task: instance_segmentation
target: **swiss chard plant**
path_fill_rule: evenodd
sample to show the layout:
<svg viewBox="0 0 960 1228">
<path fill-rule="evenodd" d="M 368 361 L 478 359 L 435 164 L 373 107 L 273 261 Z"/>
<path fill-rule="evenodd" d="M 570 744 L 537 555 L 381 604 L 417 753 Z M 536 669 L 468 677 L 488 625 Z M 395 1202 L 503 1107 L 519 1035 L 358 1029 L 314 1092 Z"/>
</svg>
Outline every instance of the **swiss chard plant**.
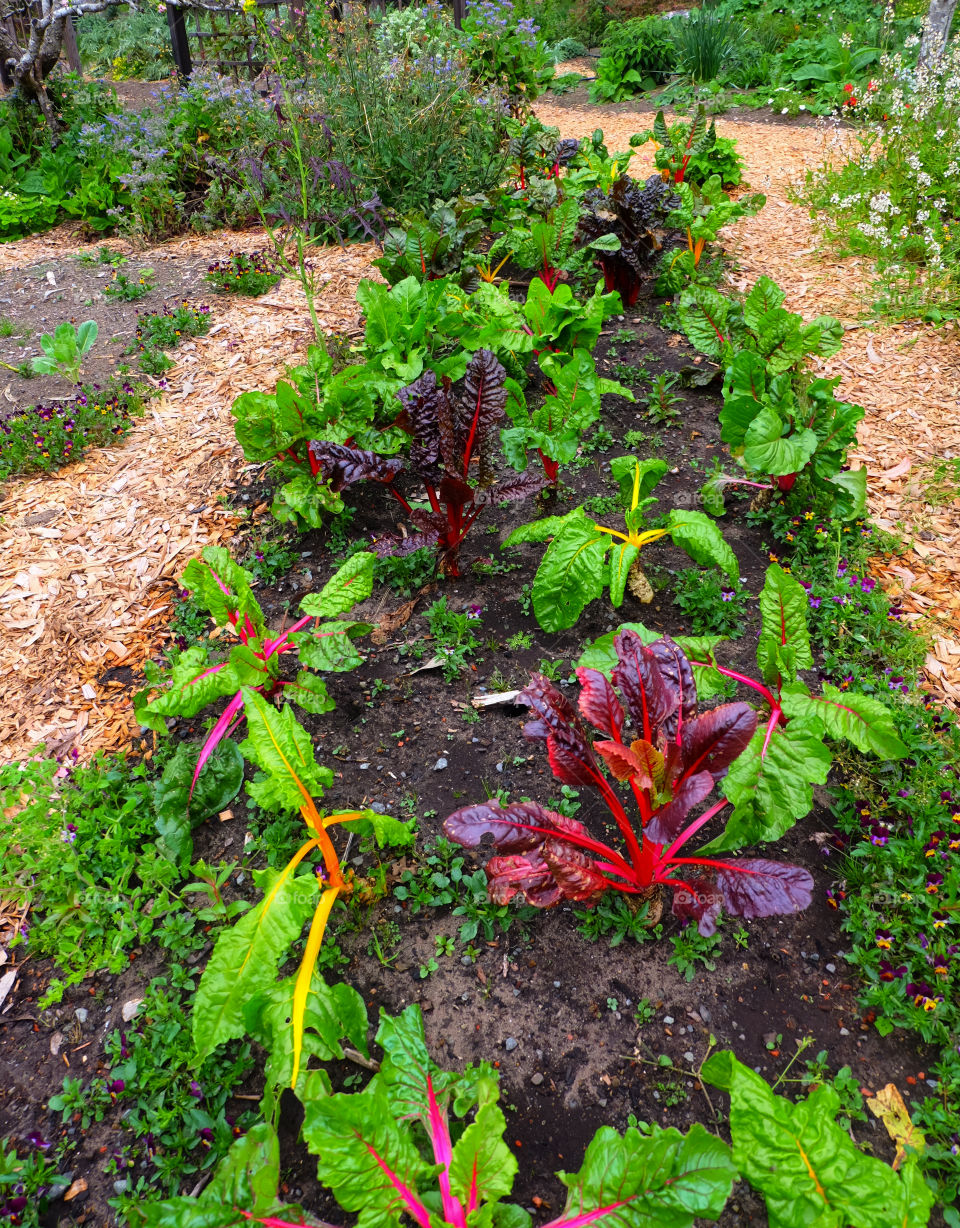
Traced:
<svg viewBox="0 0 960 1228">
<path fill-rule="evenodd" d="M 504 418 L 508 391 L 505 370 L 489 350 L 479 350 L 468 363 L 461 390 L 456 392 L 448 378 L 439 383 L 432 369 L 398 393 L 411 439 L 409 458 L 402 460 L 321 441 L 310 444 L 321 476 L 336 493 L 359 482 L 368 481 L 383 485 L 408 514 L 416 531 L 401 538 L 383 537 L 374 545 L 377 552 L 386 555 L 406 553 L 425 547 L 435 547 L 445 574 L 459 576 L 459 553 L 462 542 L 484 509 L 494 503 L 524 499 L 542 489 L 542 475 L 528 474 L 497 481 L 494 471 L 497 431 Z M 408 472 L 424 486 L 430 509 L 415 507 L 395 483 L 399 474 Z"/>
<path fill-rule="evenodd" d="M 389 228 L 382 242 L 383 255 L 371 262 L 393 286 L 410 276 L 421 282 L 453 274 L 460 268 L 465 248 L 477 238 L 483 227 L 482 219 L 467 215 L 461 220 L 454 209 L 447 205 L 436 208 L 427 215 L 421 213 L 405 216 L 402 226 Z"/>
<path fill-rule="evenodd" d="M 526 470 L 528 449 L 535 448 L 548 482 L 555 485 L 560 466 L 574 460 L 585 433 L 599 420 L 602 394 L 618 395 L 635 402 L 634 393 L 617 382 L 603 378 L 597 374 L 595 361 L 589 351 L 577 349 L 571 358 L 541 352 L 539 365 L 546 379 L 545 395 L 541 404 L 530 410 L 523 398 L 514 395 L 508 403 L 508 412 L 515 425 L 500 432 L 505 458 L 518 471 Z"/>
<path fill-rule="evenodd" d="M 618 291 L 626 307 L 636 304 L 642 280 L 654 256 L 662 250 L 670 235 L 669 215 L 679 200 L 658 175 L 651 176 L 642 186 L 628 175 L 623 175 L 614 182 L 607 193 L 594 188 L 584 194 L 577 235 L 579 243 L 596 252 L 607 291 Z"/>
<path fill-rule="evenodd" d="M 514 530 L 503 544 L 505 548 L 525 542 L 540 542 L 551 539 L 536 574 L 532 588 L 533 610 L 541 626 L 548 631 L 559 631 L 574 625 L 587 605 L 609 588 L 611 603 L 619 609 L 628 586 L 643 600 L 650 601 L 653 593 L 638 567 L 641 548 L 666 536 L 700 565 L 718 565 L 734 582 L 740 578 L 737 558 L 710 517 L 699 511 L 672 509 L 657 528 L 647 526 L 647 509 L 658 499 L 651 493 L 670 467 L 658 457 L 641 461 L 627 455 L 611 461 L 611 472 L 619 484 L 625 522 L 624 531 L 599 524 L 581 506 L 566 515 L 543 518 Z"/>
<path fill-rule="evenodd" d="M 813 808 L 813 785 L 826 783 L 833 757 L 827 738 L 888 761 L 906 755 L 906 748 L 897 735 L 891 713 L 878 699 L 826 683 L 816 695 L 799 675 L 814 665 L 807 623 L 807 594 L 799 582 L 777 564 L 769 565 L 760 598 L 761 630 L 757 644 L 758 680 L 716 662 L 715 651 L 721 637 L 704 638 L 690 648 L 689 659 L 700 688 L 714 694 L 729 679 L 749 689 L 760 701 L 758 728 L 725 777 L 721 788 L 733 808 L 723 832 L 704 848 L 711 854 L 779 838 Z M 581 662 L 608 672 L 616 666 L 612 635 L 597 640 L 581 657 Z M 633 623 L 632 630 L 646 641 L 653 641 L 657 634 Z"/>
<path fill-rule="evenodd" d="M 271 1050 L 267 1068 L 267 1107 L 275 1106 L 273 1089 L 288 1086 L 300 1095 L 317 1077 L 307 1068 L 311 1057 L 341 1056 L 339 1036 L 355 1036 L 364 1049 L 365 1019 L 357 993 L 345 986 L 328 987 L 315 970 L 330 914 L 338 898 L 352 892 L 352 875 L 344 873 L 328 829 L 337 825 L 361 835 L 372 835 L 379 845 L 404 846 L 414 841 L 413 826 L 370 810 L 321 814 L 314 800 L 333 779 L 332 772 L 316 762 L 309 736 L 294 718 L 290 707 L 277 711 L 257 691 L 244 687 L 240 696 L 247 715 L 247 737 L 240 750 L 262 770 L 245 788 L 253 803 L 267 811 L 300 811 L 307 828 L 307 838 L 283 869 L 254 872 L 254 878 L 264 895 L 260 902 L 220 934 L 198 985 L 192 1013 L 192 1030 L 197 1062 L 204 1060 L 221 1043 L 251 1033 Z M 277 977 L 308 922 L 309 926 L 298 972 L 279 982 Z M 320 863 L 314 867 L 307 858 L 319 855 Z"/>
<path fill-rule="evenodd" d="M 807 472 L 815 485 L 835 502 L 837 512 L 847 517 L 863 514 L 866 494 L 866 471 L 849 472 L 842 467 L 864 410 L 837 400 L 832 393 L 839 380 L 809 379 L 805 370 L 812 356 L 829 357 L 841 347 L 843 330 L 838 320 L 824 315 L 805 325 L 801 316 L 783 309 L 784 292 L 768 277 L 761 277 L 740 304 L 704 285 L 690 285 L 679 298 L 678 315 L 689 338 L 700 349 L 721 361 L 725 368 L 724 407 L 721 412 L 722 438 L 747 471 L 745 482 L 767 489 L 791 490 L 801 473 Z M 722 488 L 738 480 L 719 474 L 708 483 L 704 491 L 705 505 L 715 512 L 723 510 Z"/>
<path fill-rule="evenodd" d="M 668 128 L 662 110 L 657 112 L 652 131 L 633 135 L 630 140 L 630 146 L 636 150 L 651 140 L 656 147 L 654 161 L 663 178 L 677 185 L 684 182 L 687 170 L 692 160 L 704 158 L 717 143 L 717 136 L 714 122 L 707 123 L 705 107 L 699 104 L 690 125 L 678 124 Z"/>
<path fill-rule="evenodd" d="M 422 282 L 410 275 L 392 286 L 368 280 L 359 282 L 356 298 L 364 314 L 365 329 L 362 353 L 366 368 L 383 380 L 382 395 L 389 398 L 401 384 L 417 379 L 428 367 L 441 377 L 461 378 L 466 364 L 466 355 L 461 352 L 450 353 L 451 340 L 445 327 L 446 317 L 457 301 L 448 298 L 452 287 L 449 279 L 442 277 Z"/>
<path fill-rule="evenodd" d="M 320 526 L 324 514 L 340 513 L 343 501 L 317 478 L 317 468 L 308 448 L 310 440 L 321 436 L 335 442 L 353 442 L 388 454 L 398 450 L 403 440 L 403 433 L 377 430 L 374 425 L 383 391 L 395 392 L 401 381 L 396 375 L 392 381 L 364 365 L 351 365 L 333 376 L 331 359 L 324 347 L 309 346 L 306 365 L 291 369 L 272 394 L 258 391 L 243 392 L 233 403 L 234 430 L 247 460 L 258 464 L 274 460 L 273 472 L 281 483 L 275 491 L 272 512 L 280 521 L 293 521 L 299 528 Z"/>
<path fill-rule="evenodd" d="M 302 1132 L 308 1148 L 317 1158 L 318 1176 L 345 1212 L 357 1214 L 357 1228 L 394 1228 L 413 1223 L 418 1228 L 531 1227 L 530 1214 L 508 1200 L 519 1165 L 504 1138 L 508 1123 L 499 1103 L 498 1074 L 486 1061 L 458 1072 L 439 1069 L 429 1056 L 420 1007 L 413 1004 L 394 1018 L 382 1011 L 377 1040 L 384 1053 L 379 1069 L 362 1091 L 333 1093 L 322 1070 L 302 1092 L 305 1108 Z M 674 1129 L 641 1123 L 621 1133 L 604 1125 L 589 1142 L 580 1171 L 559 1174 L 567 1191 L 564 1208 L 545 1228 L 577 1228 L 614 1223 L 623 1228 L 645 1228 L 655 1222 L 671 1228 L 692 1228 L 695 1218 L 717 1219 L 730 1193 L 735 1172 L 726 1143 L 695 1123 L 685 1135 Z M 137 1221 L 149 1228 L 236 1228 L 252 1223 L 284 1228 L 305 1224 L 304 1208 L 279 1201 L 280 1157 L 274 1126 L 261 1122 L 235 1143 L 207 1188 L 197 1197 L 179 1197 L 137 1209 Z"/>
<path fill-rule="evenodd" d="M 93 320 L 86 320 L 78 328 L 68 321 L 58 325 L 53 334 L 43 334 L 39 340 L 43 354 L 32 359 L 33 373 L 58 375 L 73 384 L 78 383 L 84 358 L 92 349 L 98 334 L 98 324 Z"/>
<path fill-rule="evenodd" d="M 465 847 L 493 849 L 486 867 L 490 897 L 500 905 L 518 896 L 533 906 L 547 908 L 568 900 L 594 904 L 611 889 L 648 901 L 673 887 L 673 914 L 696 922 L 701 935 L 712 935 L 721 909 L 741 917 L 769 916 L 801 910 L 809 904 L 814 881 L 805 869 L 782 862 L 747 857 L 729 861 L 685 850 L 690 839 L 729 803 L 722 797 L 690 822 L 689 813 L 704 803 L 755 735 L 758 714 L 746 703 L 729 703 L 698 715 L 697 690 L 689 660 L 676 642 L 664 638 L 647 647 L 636 633 L 626 629 L 613 639 L 616 662 L 609 679 L 597 669 L 578 667 L 580 715 L 604 736 L 593 741 L 570 701 L 542 675 L 535 675 L 516 701 L 530 708 L 535 716 L 523 729 L 528 740 L 545 742 L 553 775 L 565 785 L 597 790 L 620 833 L 624 846 L 617 849 L 590 833 L 583 823 L 527 801 L 502 806 L 497 799 L 461 808 L 444 820 L 445 835 Z M 618 782 L 628 782 L 637 815 L 629 817 L 620 791 L 605 773 L 604 766 Z"/>
<path fill-rule="evenodd" d="M 695 280 L 702 256 L 707 244 L 715 241 L 720 231 L 727 225 L 745 216 L 752 216 L 764 206 L 766 198 L 760 193 L 745 195 L 733 201 L 723 190 L 719 175 L 711 175 L 698 190 L 685 181 L 676 185 L 674 191 L 680 202 L 667 216 L 665 224 L 686 234 L 687 251 L 678 253 L 670 267 L 690 280 Z"/>
<path fill-rule="evenodd" d="M 572 196 L 557 203 L 542 220 L 533 220 L 536 214 L 513 226 L 494 241 L 486 257 L 491 261 L 507 252 L 520 267 L 536 270 L 537 276 L 551 293 L 555 290 L 564 267 L 573 252 L 579 212 L 579 202 Z"/>
<path fill-rule="evenodd" d="M 288 629 L 273 634 L 250 587 L 251 576 L 221 547 L 204 547 L 202 558 L 190 561 L 180 582 L 210 614 L 217 626 L 237 637 L 224 658 L 216 650 L 217 641 L 200 644 L 181 652 L 169 672 L 152 667 L 147 674 L 148 686 L 135 698 L 135 710 L 141 725 L 165 734 L 167 717 L 193 717 L 215 701 L 229 697 L 227 705 L 205 741 L 194 770 L 190 792 L 215 749 L 242 721 L 249 695 L 256 692 L 268 700 L 287 700 L 312 713 L 321 714 L 335 707 L 322 678 L 313 671 L 345 672 L 362 663 L 353 640 L 371 629 L 368 624 L 339 617 L 371 595 L 375 556 L 368 552 L 358 553 L 345 562 L 318 594 L 309 594 L 301 603 L 301 616 Z M 292 680 L 281 677 L 281 660 L 288 653 L 295 653 L 302 668 Z"/>
</svg>

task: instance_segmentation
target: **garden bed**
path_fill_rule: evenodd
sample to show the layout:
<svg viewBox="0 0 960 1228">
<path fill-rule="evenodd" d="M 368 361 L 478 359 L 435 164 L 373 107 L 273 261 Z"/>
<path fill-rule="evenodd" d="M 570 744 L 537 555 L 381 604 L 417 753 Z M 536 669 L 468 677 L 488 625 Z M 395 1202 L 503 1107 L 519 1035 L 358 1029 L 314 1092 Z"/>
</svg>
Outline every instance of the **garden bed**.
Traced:
<svg viewBox="0 0 960 1228">
<path fill-rule="evenodd" d="M 779 854 L 808 868 L 817 883 L 813 906 L 796 916 L 749 923 L 738 940 L 728 919 L 719 949 L 700 944 L 715 969 L 687 980 L 671 962 L 669 941 L 589 941 L 577 934 L 571 908 L 514 919 L 507 933 L 477 938 L 472 959 L 449 907 L 419 909 L 392 896 L 348 914 L 333 936 L 349 963 L 343 970 L 375 1013 L 419 1002 L 424 1011 L 431 1050 L 441 1064 L 486 1059 L 497 1062 L 508 1109 L 508 1138 L 522 1160 L 516 1198 L 542 1221 L 562 1208 L 561 1186 L 545 1174 L 578 1166 L 587 1141 L 601 1124 L 637 1117 L 684 1129 L 711 1114 L 693 1073 L 707 1053 L 710 1037 L 771 1079 L 802 1036 L 814 1036 L 809 1055 L 826 1048 L 831 1066 L 850 1066 L 852 1085 L 870 1090 L 918 1076 L 927 1056 L 896 1037 L 881 1038 L 862 1017 L 843 957 L 845 941 L 826 895 L 832 876 L 830 818 L 819 807 L 781 843 Z M 332 809 L 370 805 L 395 815 L 417 815 L 419 844 L 429 854 L 446 813 L 500 789 L 546 803 L 559 794 L 542 755 L 521 736 L 521 710 L 510 704 L 474 710 L 472 698 L 520 686 L 545 661 L 564 678 L 586 642 L 627 618 L 671 635 L 692 631 L 662 589 L 648 607 L 629 599 L 619 614 L 605 601 L 593 604 L 573 631 L 547 636 L 521 605 L 541 548 L 521 546 L 516 570 L 471 574 L 482 558 L 502 569 L 499 543 L 510 529 L 535 514 L 532 505 L 493 514 L 464 547 L 464 576 L 417 592 L 414 603 L 379 587 L 358 614 L 388 629 L 360 669 L 331 682 L 336 711 L 303 720 L 323 761 L 337 774 L 324 802 Z M 66 1075 L 105 1073 L 103 1037 L 165 962 L 156 948 L 132 952 L 130 970 L 69 989 L 61 1005 L 40 1016 L 33 1004 L 52 975 L 41 963 L 22 966 L 15 1018 L 0 1025 L 6 1090 L 0 1103 L 0 1133 L 56 1132 L 43 1108 Z M 639 428 L 658 437 L 655 448 L 672 469 L 659 489 L 663 506 L 684 506 L 701 482 L 701 468 L 719 450 L 718 399 L 712 391 L 685 389 L 678 427 L 653 427 L 636 405 L 608 397 L 604 422 L 614 439 Z M 72 1206 L 99 1221 L 118 1179 L 132 1185 L 141 1170 L 107 1171 L 125 1139 L 120 1101 L 84 1134 L 68 1120 L 68 1135 L 82 1137 L 71 1172 L 87 1184 Z M 459 678 L 448 682 L 438 669 L 418 669 L 434 655 L 423 609 L 442 595 L 455 611 L 481 607 L 473 632 L 481 643 Z M 597 352 L 600 369 L 610 375 L 615 361 L 605 356 L 614 326 L 635 331 L 635 342 L 616 345 L 616 362 L 646 366 L 652 372 L 696 370 L 695 354 L 646 318 L 611 322 Z M 299 539 L 300 559 L 283 578 L 256 590 L 272 625 L 327 578 L 330 568 L 323 533 Z M 238 797 L 225 821 L 210 821 L 196 833 L 196 854 L 210 864 L 238 858 L 251 820 L 246 803 Z M 746 590 L 756 595 L 768 560 L 761 530 L 746 520 L 742 503 L 724 528 L 741 562 Z M 626 450 L 620 444 L 591 453 L 587 464 L 569 472 L 562 506 L 610 493 L 606 461 Z M 303 1150 L 284 1177 L 290 1194 L 321 1214 L 338 1214 L 313 1177 L 313 1162 Z M 367 500 L 350 523 L 349 538 L 363 538 L 392 527 L 388 501 Z M 741 636 L 726 648 L 725 663 L 749 670 L 760 617 L 751 600 Z M 767 1222 L 761 1202 L 743 1186 L 719 1222 L 727 1227 Z M 651 546 L 643 559 L 655 583 L 690 564 L 674 549 Z M 226 1110 L 237 1119 L 261 1086 L 252 1076 Z M 865 1134 L 879 1155 L 893 1154 L 879 1121 Z M 298 1108 L 291 1098 L 282 1133 L 295 1137 Z M 238 874 L 224 899 L 245 895 L 246 874 Z M 197 737 L 196 723 L 179 721 L 174 737 Z M 356 1069 L 347 1062 L 332 1071 L 336 1087 Z M 372 956 L 371 933 L 379 936 L 387 964 Z M 397 883 L 409 861 L 388 866 L 389 882 Z M 353 867 L 360 876 L 375 866 L 361 855 Z M 663 934 L 676 934 L 679 924 L 666 912 Z M 530 636 L 528 647 L 506 647 L 518 633 Z M 452 939 L 452 953 L 438 955 L 438 941 Z M 450 857 L 442 855 L 436 873 L 450 870 Z M 478 900 L 462 887 L 455 900 Z M 442 890 L 426 882 L 424 899 Z M 202 966 L 206 949 L 188 958 Z M 241 488 L 256 500 L 257 486 Z"/>
</svg>

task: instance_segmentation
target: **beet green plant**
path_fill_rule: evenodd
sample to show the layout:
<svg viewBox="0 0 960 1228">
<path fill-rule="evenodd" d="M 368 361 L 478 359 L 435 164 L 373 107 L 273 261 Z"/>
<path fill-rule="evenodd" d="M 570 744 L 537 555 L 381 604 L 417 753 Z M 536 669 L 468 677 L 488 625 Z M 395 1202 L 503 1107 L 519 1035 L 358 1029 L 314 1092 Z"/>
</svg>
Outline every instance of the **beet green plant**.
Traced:
<svg viewBox="0 0 960 1228">
<path fill-rule="evenodd" d="M 713 934 L 721 907 L 733 916 L 760 917 L 797 911 L 809 905 L 814 881 L 804 868 L 752 857 L 728 861 L 683 852 L 688 841 L 728 804 L 721 798 L 688 824 L 689 812 L 706 800 L 756 734 L 758 716 L 746 703 L 729 703 L 699 715 L 696 685 L 690 663 L 679 645 L 666 638 L 645 647 L 639 635 L 627 629 L 614 638 L 615 663 L 610 681 L 598 670 L 578 667 L 580 712 L 605 738 L 592 742 L 569 700 L 542 675 L 535 675 L 517 700 L 536 714 L 523 730 L 528 740 L 545 742 L 553 775 L 565 785 L 597 789 L 619 830 L 625 846 L 622 852 L 590 834 L 584 824 L 528 801 L 503 806 L 495 800 L 464 807 L 446 818 L 443 829 L 449 838 L 467 848 L 494 848 L 486 867 L 490 899 L 501 906 L 519 894 L 527 903 L 544 909 L 570 899 L 593 905 L 610 889 L 648 900 L 672 886 L 674 915 L 696 921 L 701 935 Z M 630 820 L 618 790 L 603 772 L 602 762 L 617 781 L 628 781 L 640 821 Z M 627 717 L 634 723 L 632 740 L 623 735 Z"/>
<path fill-rule="evenodd" d="M 450 576 L 459 576 L 459 547 L 484 508 L 499 502 L 522 500 L 542 488 L 543 476 L 530 473 L 496 482 L 493 466 L 496 430 L 503 418 L 507 395 L 505 370 L 489 350 L 478 350 L 467 366 L 462 391 L 455 393 L 449 379 L 439 383 L 432 369 L 398 393 L 411 439 L 409 459 L 387 458 L 367 451 L 319 441 L 309 446 L 322 476 L 336 493 L 362 480 L 382 484 L 406 511 L 417 531 L 402 538 L 382 537 L 374 547 L 382 555 L 406 554 L 423 547 L 435 546 L 443 569 Z M 424 485 L 430 510 L 414 507 L 394 482 L 406 470 Z"/>
<path fill-rule="evenodd" d="M 375 556 L 367 551 L 350 557 L 318 594 L 308 595 L 301 603 L 302 616 L 286 630 L 276 634 L 270 631 L 250 586 L 251 575 L 232 560 L 223 547 L 205 547 L 202 558 L 190 561 L 180 582 L 210 614 L 217 626 L 231 631 L 238 641 L 229 648 L 226 660 L 215 659 L 216 646 L 208 641 L 181 652 L 169 672 L 152 667 L 147 672 L 148 685 L 134 700 L 139 723 L 164 734 L 168 716 L 193 717 L 219 698 L 232 697 L 205 741 L 196 765 L 190 792 L 215 747 L 241 722 L 249 694 L 260 693 L 268 700 L 286 699 L 308 712 L 321 714 L 335 707 L 323 681 L 313 670 L 345 672 L 362 663 L 352 640 L 371 629 L 368 624 L 338 618 L 371 594 Z M 295 651 L 302 668 L 293 680 L 280 677 L 281 656 Z"/>
<path fill-rule="evenodd" d="M 532 589 L 533 609 L 539 623 L 547 631 L 559 631 L 574 625 L 589 602 L 600 597 L 608 586 L 613 607 L 621 606 L 628 583 L 648 602 L 653 594 L 639 569 L 638 559 L 643 546 L 666 536 L 700 565 L 716 565 L 735 581 L 739 580 L 738 560 L 713 521 L 702 512 L 674 509 L 667 513 L 660 527 L 647 527 L 646 509 L 658 499 L 651 494 L 670 466 L 658 457 L 641 461 L 626 455 L 611 461 L 611 472 L 619 484 L 625 515 L 625 532 L 598 524 L 581 506 L 568 514 L 541 519 L 515 529 L 503 544 L 505 548 L 525 542 L 540 542 L 552 538 L 536 574 Z"/>
<path fill-rule="evenodd" d="M 488 262 L 507 253 L 523 268 L 535 269 L 540 280 L 551 293 L 556 289 L 562 271 L 573 251 L 579 212 L 579 202 L 573 197 L 568 197 L 551 209 L 544 220 L 524 222 L 516 225 L 495 240 L 487 254 Z"/>
<path fill-rule="evenodd" d="M 250 1032 L 269 1041 L 268 1088 L 288 1086 L 299 1093 L 312 1078 L 303 1065 L 304 1056 L 325 1056 L 353 1021 L 356 1027 L 357 1005 L 353 990 L 330 991 L 315 970 L 331 910 L 339 897 L 352 891 L 351 876 L 344 875 L 328 829 L 336 824 L 362 835 L 373 835 L 379 845 L 407 846 L 414 838 L 412 826 L 370 810 L 320 814 L 313 798 L 333 781 L 332 771 L 317 764 L 308 734 L 296 721 L 289 706 L 278 712 L 256 691 L 243 686 L 240 699 L 247 716 L 247 737 L 240 750 L 262 771 L 245 789 L 256 806 L 269 811 L 300 811 L 310 834 L 282 871 L 271 869 L 253 873 L 263 899 L 220 935 L 198 985 L 192 1016 L 193 1039 L 198 1063 L 220 1044 Z M 277 975 L 309 920 L 309 929 L 297 974 L 278 983 Z M 321 855 L 317 868 L 305 861 L 311 853 Z M 341 1021 L 331 1027 L 331 1016 Z"/>
<path fill-rule="evenodd" d="M 377 1040 L 384 1054 L 378 1071 L 362 1091 L 331 1094 L 328 1077 L 320 1070 L 302 1090 L 305 1107 L 302 1132 L 309 1151 L 317 1157 L 317 1175 L 346 1213 L 358 1213 L 357 1228 L 396 1228 L 409 1222 L 421 1228 L 460 1228 L 495 1224 L 505 1228 L 530 1228 L 531 1216 L 520 1206 L 507 1202 L 519 1165 L 504 1139 L 507 1122 L 499 1103 L 498 1074 L 486 1061 L 457 1072 L 439 1069 L 429 1056 L 420 1007 L 412 1004 L 394 1018 L 382 1011 Z M 580 1171 L 559 1174 L 567 1192 L 564 1210 L 544 1228 L 588 1228 L 590 1224 L 615 1223 L 624 1228 L 643 1228 L 655 1222 L 671 1228 L 692 1228 L 695 1217 L 718 1218 L 731 1191 L 735 1170 L 726 1144 L 697 1123 L 684 1135 L 675 1129 L 643 1124 L 619 1131 L 602 1126 L 588 1145 Z M 304 1208 L 279 1202 L 280 1155 L 274 1126 L 261 1122 L 235 1143 L 207 1188 L 197 1198 L 180 1197 L 139 1208 L 140 1222 L 148 1228 L 237 1228 L 252 1223 L 288 1228 L 305 1223 Z"/>
<path fill-rule="evenodd" d="M 528 449 L 535 448 L 548 481 L 555 485 L 560 465 L 573 461 L 586 433 L 599 420 L 602 394 L 618 395 L 630 401 L 635 401 L 634 393 L 620 383 L 598 376 L 593 356 L 586 350 L 578 349 L 566 361 L 562 355 L 540 353 L 540 367 L 546 379 L 546 393 L 541 404 L 531 411 L 520 397 L 511 398 L 507 408 L 514 425 L 500 433 L 506 459 L 518 471 L 526 470 Z"/>
<path fill-rule="evenodd" d="M 814 666 L 807 623 L 807 595 L 800 583 L 777 564 L 769 565 L 760 598 L 761 630 L 757 644 L 758 680 L 716 663 L 714 651 L 721 637 L 705 637 L 690 647 L 689 658 L 700 690 L 716 694 L 727 678 L 747 688 L 762 699 L 759 726 L 723 780 L 723 792 L 733 808 L 723 833 L 704 847 L 710 854 L 777 839 L 813 808 L 813 784 L 825 784 L 834 755 L 824 740 L 844 742 L 863 753 L 872 752 L 885 761 L 903 757 L 907 749 L 897 736 L 891 712 L 876 698 L 824 683 L 821 694 L 814 694 L 799 675 Z M 607 673 L 615 667 L 614 637 L 610 635 L 598 639 L 580 658 L 581 665 L 594 666 Z M 645 641 L 655 641 L 656 633 L 633 623 L 631 629 Z"/>
<path fill-rule="evenodd" d="M 460 267 L 466 245 L 476 239 L 483 227 L 482 219 L 467 214 L 461 222 L 454 209 L 448 206 L 439 206 L 428 215 L 417 213 L 406 216 L 402 225 L 388 230 L 382 241 L 383 255 L 372 262 L 392 286 L 410 276 L 421 282 L 433 280 L 456 272 Z"/>
<path fill-rule="evenodd" d="M 665 225 L 685 233 L 687 241 L 687 251 L 678 253 L 671 265 L 671 270 L 684 274 L 689 280 L 696 280 L 700 261 L 707 244 L 715 241 L 719 233 L 725 226 L 742 217 L 755 215 L 764 205 L 767 198 L 760 193 L 745 195 L 734 201 L 723 191 L 719 175 L 712 175 L 696 190 L 685 182 L 676 185 L 675 191 L 680 203 L 668 214 Z"/>
</svg>

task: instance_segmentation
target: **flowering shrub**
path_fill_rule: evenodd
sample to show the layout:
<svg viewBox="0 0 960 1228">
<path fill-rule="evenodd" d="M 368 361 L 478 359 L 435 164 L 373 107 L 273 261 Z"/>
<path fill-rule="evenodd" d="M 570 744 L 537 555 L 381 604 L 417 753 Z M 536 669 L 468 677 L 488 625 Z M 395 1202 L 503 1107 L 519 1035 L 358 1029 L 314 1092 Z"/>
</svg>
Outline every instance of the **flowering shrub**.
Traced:
<svg viewBox="0 0 960 1228">
<path fill-rule="evenodd" d="M 9 416 L 0 420 L 0 480 L 37 470 L 50 471 L 80 458 L 87 447 L 111 444 L 124 437 L 131 427 L 133 418 L 141 413 L 144 387 L 113 381 L 105 388 L 95 385 L 83 387 L 73 401 L 56 401 L 48 406 L 39 405 L 16 410 Z"/>
<path fill-rule="evenodd" d="M 825 235 L 844 251 L 865 254 L 875 259 L 888 308 L 899 311 L 956 299 L 956 264 L 960 244 L 960 42 L 952 42 L 939 62 L 929 68 L 913 68 L 904 52 L 882 56 L 879 68 L 862 89 L 845 82 L 843 110 L 870 121 L 858 132 L 855 154 L 841 164 L 827 163 L 807 175 L 803 198 L 822 224 Z"/>
<path fill-rule="evenodd" d="M 502 87 L 510 98 L 531 101 L 537 97 L 545 84 L 553 75 L 553 67 L 548 62 L 537 37 L 539 28 L 532 17 L 517 17 L 512 0 L 470 0 L 463 28 L 466 38 L 466 53 L 471 72 L 479 81 Z"/>
</svg>

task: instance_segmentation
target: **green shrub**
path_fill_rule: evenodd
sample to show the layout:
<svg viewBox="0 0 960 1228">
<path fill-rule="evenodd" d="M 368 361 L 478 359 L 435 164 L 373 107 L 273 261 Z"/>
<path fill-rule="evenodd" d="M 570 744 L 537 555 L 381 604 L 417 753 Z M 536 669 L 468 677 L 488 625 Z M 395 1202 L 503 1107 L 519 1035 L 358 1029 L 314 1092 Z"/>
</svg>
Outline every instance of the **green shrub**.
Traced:
<svg viewBox="0 0 960 1228">
<path fill-rule="evenodd" d="M 83 15 L 76 23 L 77 44 L 86 70 L 97 75 L 109 75 L 117 79 L 138 78 L 144 80 L 158 80 L 171 74 L 174 67 L 168 22 L 162 13 L 156 11 L 128 12 L 114 10 L 105 14 Z"/>
<path fill-rule="evenodd" d="M 661 84 L 678 67 L 677 48 L 672 24 L 659 18 L 651 17 L 608 26 L 605 33 L 602 54 L 597 66 L 597 80 L 590 85 L 590 96 L 592 102 L 616 102 Z"/>
</svg>

